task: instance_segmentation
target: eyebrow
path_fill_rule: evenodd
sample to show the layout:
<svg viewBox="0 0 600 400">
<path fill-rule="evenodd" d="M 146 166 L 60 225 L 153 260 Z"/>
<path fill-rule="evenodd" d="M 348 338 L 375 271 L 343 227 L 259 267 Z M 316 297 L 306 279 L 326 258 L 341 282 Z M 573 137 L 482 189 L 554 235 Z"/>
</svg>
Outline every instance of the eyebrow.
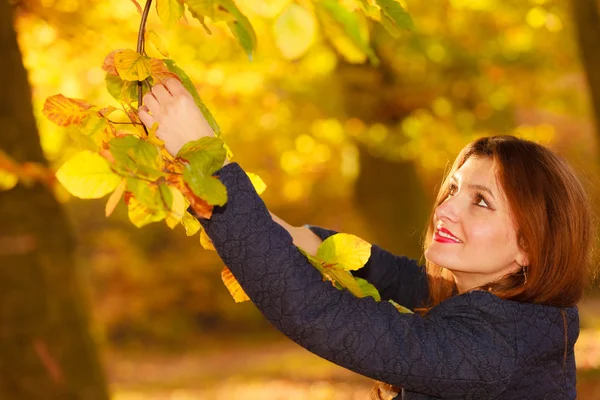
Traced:
<svg viewBox="0 0 600 400">
<path fill-rule="evenodd" d="M 474 184 L 470 184 L 467 186 L 471 189 L 475 189 L 483 191 L 489 193 L 491 197 L 495 200 L 495 197 L 492 191 L 487 187 L 483 185 Z M 455 176 L 452 176 L 451 179 L 457 182 L 459 182 L 458 181 Z"/>
</svg>

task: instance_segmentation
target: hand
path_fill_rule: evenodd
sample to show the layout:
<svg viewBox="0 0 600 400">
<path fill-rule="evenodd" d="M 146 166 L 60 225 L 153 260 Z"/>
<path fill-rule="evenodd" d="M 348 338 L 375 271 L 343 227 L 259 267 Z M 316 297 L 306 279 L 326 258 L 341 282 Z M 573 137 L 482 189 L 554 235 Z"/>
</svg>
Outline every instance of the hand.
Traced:
<svg viewBox="0 0 600 400">
<path fill-rule="evenodd" d="M 192 96 L 177 79 L 171 78 L 163 82 L 155 85 L 143 98 L 143 105 L 139 107 L 138 113 L 140 119 L 149 130 L 154 123 L 158 123 L 157 137 L 164 141 L 166 150 L 174 157 L 187 142 L 194 141 L 206 136 L 215 136 L 212 129 L 196 104 Z"/>
</svg>

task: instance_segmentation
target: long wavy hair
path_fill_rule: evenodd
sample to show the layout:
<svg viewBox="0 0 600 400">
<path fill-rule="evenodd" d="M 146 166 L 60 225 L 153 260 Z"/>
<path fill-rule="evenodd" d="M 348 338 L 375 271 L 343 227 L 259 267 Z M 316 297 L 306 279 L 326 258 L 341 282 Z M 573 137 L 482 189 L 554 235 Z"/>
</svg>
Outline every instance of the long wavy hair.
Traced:
<svg viewBox="0 0 600 400">
<path fill-rule="evenodd" d="M 436 209 L 449 195 L 450 177 L 471 157 L 488 157 L 494 162 L 497 178 L 504 191 L 517 232 L 518 246 L 528 254 L 529 265 L 523 267 L 526 274 L 519 271 L 505 276 L 499 280 L 474 289 L 485 289 L 501 298 L 522 302 L 564 307 L 576 305 L 581 299 L 588 280 L 589 265 L 591 261 L 593 236 L 591 204 L 581 182 L 566 161 L 542 145 L 512 136 L 494 136 L 477 139 L 464 147 L 445 176 L 431 213 L 423 243 L 424 251 L 431 244 L 435 227 L 434 214 Z M 415 310 L 422 314 L 452 296 L 457 289 L 450 271 L 429 261 L 425 261 L 431 299 L 429 307 Z M 389 399 L 401 389 L 378 381 L 371 392 L 371 399 Z"/>
</svg>

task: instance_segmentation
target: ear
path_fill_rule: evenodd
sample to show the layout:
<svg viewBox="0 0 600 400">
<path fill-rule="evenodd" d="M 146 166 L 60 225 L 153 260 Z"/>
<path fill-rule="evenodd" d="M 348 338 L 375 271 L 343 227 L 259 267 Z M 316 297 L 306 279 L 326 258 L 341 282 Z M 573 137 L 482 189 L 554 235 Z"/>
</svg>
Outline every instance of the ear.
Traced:
<svg viewBox="0 0 600 400">
<path fill-rule="evenodd" d="M 527 254 L 524 250 L 518 250 L 518 252 L 515 260 L 519 265 L 524 266 L 529 266 L 529 258 Z"/>
</svg>

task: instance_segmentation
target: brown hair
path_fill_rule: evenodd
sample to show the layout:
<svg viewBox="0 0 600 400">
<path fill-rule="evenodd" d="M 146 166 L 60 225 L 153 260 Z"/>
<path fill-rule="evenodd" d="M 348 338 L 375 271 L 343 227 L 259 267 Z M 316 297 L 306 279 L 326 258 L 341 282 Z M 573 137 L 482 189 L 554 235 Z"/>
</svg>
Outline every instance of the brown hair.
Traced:
<svg viewBox="0 0 600 400">
<path fill-rule="evenodd" d="M 524 267 L 527 276 L 520 272 L 506 276 L 498 281 L 489 283 L 479 289 L 486 289 L 504 299 L 563 307 L 573 306 L 581 299 L 586 284 L 592 244 L 591 205 L 582 185 L 567 162 L 545 147 L 531 141 L 511 136 L 493 136 L 478 139 L 469 144 L 461 151 L 445 178 L 439 191 L 429 222 L 423 245 L 425 249 L 430 245 L 435 227 L 433 215 L 435 208 L 445 200 L 448 194 L 450 177 L 471 157 L 489 157 L 494 161 L 497 177 L 504 191 L 517 231 L 518 245 L 528 254 L 529 265 Z M 434 306 L 451 296 L 456 286 L 449 271 L 426 260 L 431 302 L 430 306 Z"/>
</svg>

